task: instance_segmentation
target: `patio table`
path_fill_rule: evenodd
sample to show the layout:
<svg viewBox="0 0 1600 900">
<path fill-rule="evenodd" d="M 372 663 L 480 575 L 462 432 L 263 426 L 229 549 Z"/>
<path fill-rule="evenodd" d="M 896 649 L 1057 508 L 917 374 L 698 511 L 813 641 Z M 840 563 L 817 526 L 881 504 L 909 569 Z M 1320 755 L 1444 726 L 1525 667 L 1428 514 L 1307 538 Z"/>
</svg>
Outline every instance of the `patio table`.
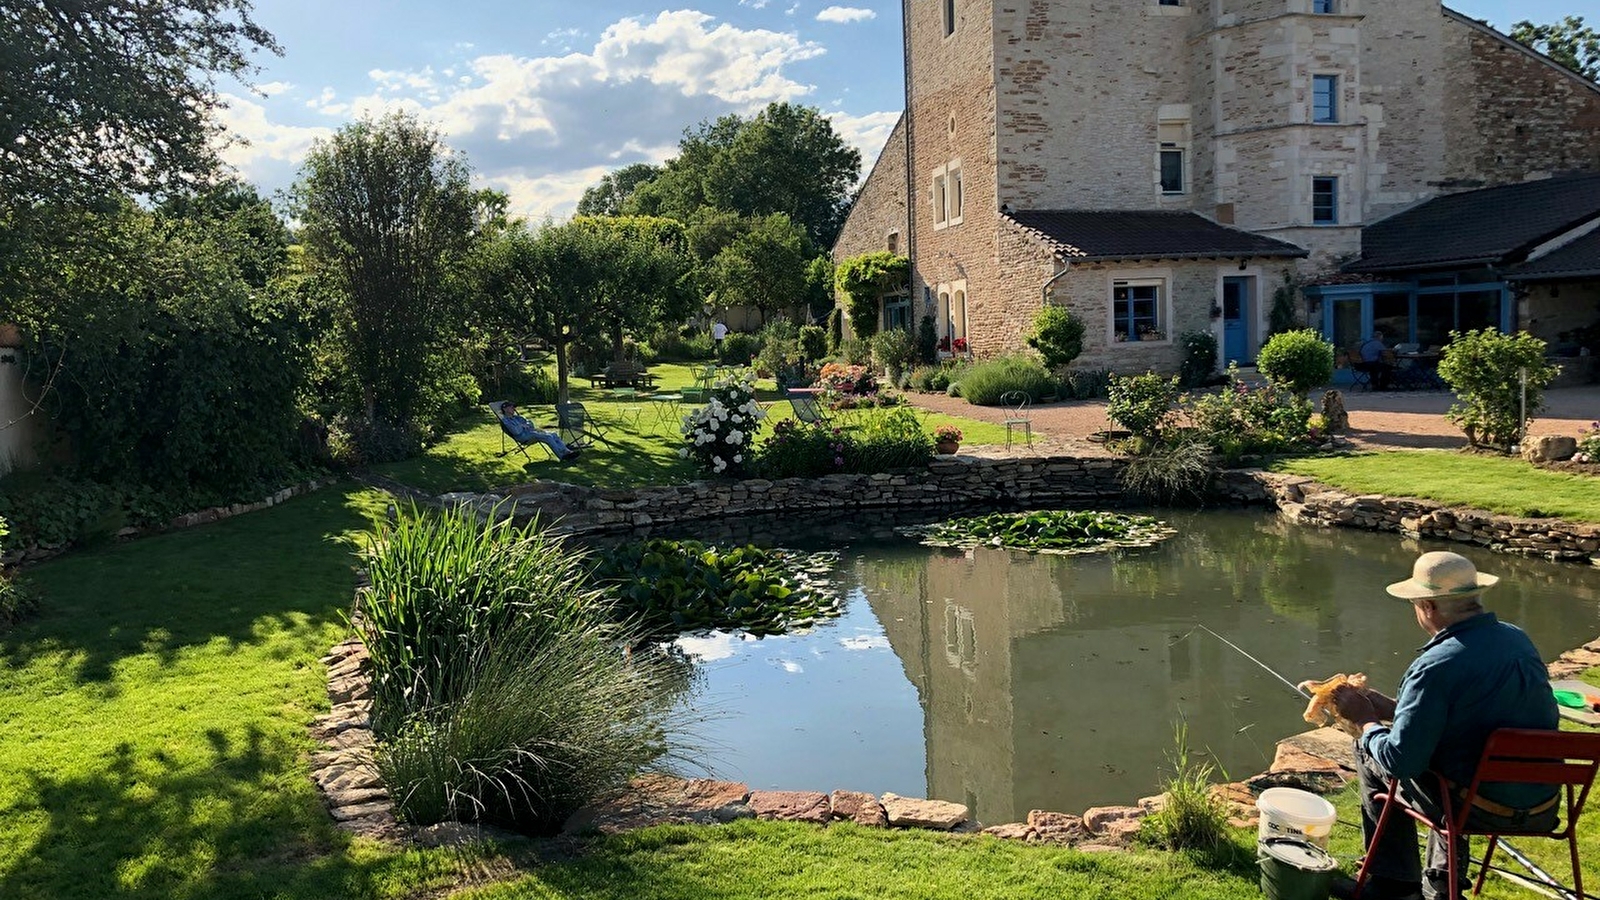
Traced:
<svg viewBox="0 0 1600 900">
<path fill-rule="evenodd" d="M 684 396 L 680 393 L 659 393 L 648 396 L 655 409 L 657 425 L 663 425 L 678 421 L 681 417 L 680 409 Z"/>
</svg>

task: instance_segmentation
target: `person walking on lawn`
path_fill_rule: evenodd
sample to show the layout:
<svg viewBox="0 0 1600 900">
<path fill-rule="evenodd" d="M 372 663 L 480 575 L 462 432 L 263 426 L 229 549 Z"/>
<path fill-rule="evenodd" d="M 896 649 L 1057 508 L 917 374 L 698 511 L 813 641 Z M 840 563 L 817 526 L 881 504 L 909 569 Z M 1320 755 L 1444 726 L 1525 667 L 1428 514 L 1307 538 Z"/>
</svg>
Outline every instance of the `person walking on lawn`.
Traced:
<svg viewBox="0 0 1600 900">
<path fill-rule="evenodd" d="M 525 444 L 536 442 L 543 443 L 553 451 L 561 462 L 569 462 L 579 458 L 582 448 L 568 445 L 556 434 L 540 430 L 524 417 L 520 416 L 514 403 L 507 401 L 500 405 L 507 431 L 518 443 Z"/>
<path fill-rule="evenodd" d="M 1526 633 L 1483 608 L 1482 593 L 1497 583 L 1499 577 L 1478 572 L 1470 559 L 1452 552 L 1429 552 L 1415 560 L 1412 578 L 1387 586 L 1389 595 L 1411 602 L 1417 623 L 1430 637 L 1403 676 L 1397 698 L 1345 685 L 1331 696 L 1341 718 L 1360 730 L 1356 745 L 1365 844 L 1372 872 L 1362 900 L 1390 900 L 1448 898 L 1447 849 L 1437 832 L 1430 832 L 1425 869 L 1419 863 L 1415 823 L 1408 815 L 1392 814 L 1378 845 L 1371 841 L 1382 806 L 1374 797 L 1398 777 L 1400 799 L 1437 821 L 1443 814 L 1437 773 L 1447 779 L 1458 802 L 1470 784 L 1490 733 L 1500 728 L 1557 729 L 1560 720 L 1543 659 Z M 1553 785 L 1484 784 L 1468 820 L 1475 825 L 1555 830 L 1558 816 L 1558 788 Z M 1335 896 L 1353 897 L 1355 882 L 1345 878 L 1334 885 Z M 1458 842 L 1458 859 L 1467 859 L 1466 839 Z"/>
</svg>

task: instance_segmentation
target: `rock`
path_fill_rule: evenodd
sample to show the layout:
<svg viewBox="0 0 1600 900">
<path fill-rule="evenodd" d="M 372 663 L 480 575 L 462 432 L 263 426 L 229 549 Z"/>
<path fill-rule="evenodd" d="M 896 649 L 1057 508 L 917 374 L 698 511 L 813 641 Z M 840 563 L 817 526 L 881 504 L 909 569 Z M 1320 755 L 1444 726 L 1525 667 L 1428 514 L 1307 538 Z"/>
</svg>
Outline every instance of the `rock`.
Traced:
<svg viewBox="0 0 1600 900">
<path fill-rule="evenodd" d="M 747 784 L 709 779 L 694 779 L 684 785 L 681 799 L 675 804 L 690 821 L 703 822 L 730 822 L 739 818 L 748 818 L 753 814 L 745 802 L 750 793 Z"/>
<path fill-rule="evenodd" d="M 1011 823 L 984 828 L 981 833 L 1005 840 L 1013 840 L 1026 841 L 1035 836 L 1035 830 L 1032 826 L 1025 823 Z"/>
<path fill-rule="evenodd" d="M 1137 801 L 1137 805 L 1148 814 L 1158 812 L 1165 808 L 1168 802 L 1169 798 L 1167 794 L 1163 794 L 1142 798 Z"/>
<path fill-rule="evenodd" d="M 1033 828 L 1078 826 L 1082 826 L 1082 817 L 1065 813 L 1036 810 L 1030 811 L 1027 817 L 1027 824 Z"/>
<path fill-rule="evenodd" d="M 332 807 L 332 815 L 336 821 L 345 821 L 377 815 L 386 815 L 392 812 L 391 804 L 387 800 L 362 803 L 351 806 Z"/>
<path fill-rule="evenodd" d="M 1289 745 L 1311 756 L 1331 761 L 1353 772 L 1356 767 L 1353 738 L 1336 728 L 1328 727 L 1306 732 L 1285 739 L 1279 742 L 1279 747 Z"/>
<path fill-rule="evenodd" d="M 370 787 L 366 788 L 356 788 L 334 791 L 328 791 L 326 795 L 330 808 L 353 807 L 388 800 L 387 792 L 382 787 Z"/>
<path fill-rule="evenodd" d="M 1133 843 L 1142 827 L 1142 822 L 1137 819 L 1123 819 L 1108 822 L 1103 831 L 1098 833 L 1099 841 L 1111 843 L 1118 846 L 1127 846 Z"/>
<path fill-rule="evenodd" d="M 1330 389 L 1323 393 L 1321 413 L 1326 421 L 1328 434 L 1341 434 L 1349 429 L 1349 419 L 1341 391 Z"/>
<path fill-rule="evenodd" d="M 1106 835 L 1111 823 L 1130 820 L 1136 821 L 1146 816 L 1146 811 L 1139 807 L 1114 806 L 1091 808 L 1085 811 L 1082 820 L 1085 827 L 1094 835 Z"/>
<path fill-rule="evenodd" d="M 970 813 L 965 805 L 944 801 L 908 798 L 887 792 L 881 798 L 890 826 L 924 828 L 948 831 L 968 819 Z"/>
<path fill-rule="evenodd" d="M 1566 461 L 1577 453 L 1577 443 L 1575 437 L 1547 435 L 1528 439 L 1523 445 L 1522 455 L 1525 460 L 1532 463 Z"/>
<path fill-rule="evenodd" d="M 871 827 L 883 827 L 888 824 L 887 815 L 884 808 L 875 795 L 861 792 L 836 790 L 830 794 L 830 804 L 833 818 L 839 820 L 848 819 L 859 825 Z"/>
<path fill-rule="evenodd" d="M 755 791 L 750 794 L 748 804 L 756 818 L 767 820 L 811 822 L 817 824 L 825 824 L 832 816 L 828 795 L 819 792 L 799 791 Z"/>
<path fill-rule="evenodd" d="M 1032 809 L 1028 816 L 1027 824 L 1034 830 L 1034 836 L 1028 839 L 1033 842 L 1069 846 L 1076 845 L 1091 836 L 1080 816 Z"/>
</svg>

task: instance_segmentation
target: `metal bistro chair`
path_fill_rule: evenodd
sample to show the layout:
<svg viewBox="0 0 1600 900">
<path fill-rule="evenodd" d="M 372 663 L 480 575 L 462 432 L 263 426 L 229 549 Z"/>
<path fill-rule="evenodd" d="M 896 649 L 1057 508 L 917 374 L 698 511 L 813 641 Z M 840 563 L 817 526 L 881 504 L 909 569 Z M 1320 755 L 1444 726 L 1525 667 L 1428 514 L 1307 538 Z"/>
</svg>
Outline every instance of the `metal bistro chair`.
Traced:
<svg viewBox="0 0 1600 900">
<path fill-rule="evenodd" d="M 1375 844 L 1396 809 L 1439 833 L 1447 846 L 1450 900 L 1460 897 L 1460 877 L 1470 859 L 1458 859 L 1454 837 L 1477 835 L 1490 838 L 1473 890 L 1474 897 L 1481 891 L 1495 852 L 1503 837 L 1539 837 L 1568 842 L 1576 897 L 1584 898 L 1577 837 L 1578 820 L 1600 765 L 1600 734 L 1504 728 L 1490 734 L 1472 782 L 1458 804 L 1452 801 L 1451 785 L 1439 775 L 1443 820 L 1436 823 L 1398 797 L 1398 780 L 1391 780 L 1388 791 L 1376 797 L 1384 805 L 1372 838 Z M 1478 791 L 1483 783 L 1542 784 L 1564 788 L 1552 802 L 1565 801 L 1564 827 L 1561 831 L 1492 830 L 1475 827 L 1468 821 L 1475 803 L 1480 802 Z M 1356 897 L 1360 896 L 1368 880 L 1370 855 L 1358 873 Z"/>
<path fill-rule="evenodd" d="M 1028 393 L 1021 391 L 1008 391 L 1001 396 L 1000 403 L 1007 410 L 1003 424 L 1006 428 L 1008 449 L 1012 446 L 1013 430 L 1019 428 L 1023 430 L 1028 447 L 1032 447 L 1031 420 L 1029 409 L 1032 399 Z"/>
</svg>

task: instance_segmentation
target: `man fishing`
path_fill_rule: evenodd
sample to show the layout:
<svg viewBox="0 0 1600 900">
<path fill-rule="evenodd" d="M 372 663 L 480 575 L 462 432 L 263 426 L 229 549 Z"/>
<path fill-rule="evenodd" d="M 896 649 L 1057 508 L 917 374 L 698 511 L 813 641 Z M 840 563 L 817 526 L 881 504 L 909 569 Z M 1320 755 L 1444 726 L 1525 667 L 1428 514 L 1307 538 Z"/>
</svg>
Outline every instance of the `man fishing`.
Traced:
<svg viewBox="0 0 1600 900">
<path fill-rule="evenodd" d="M 1355 747 L 1363 802 L 1363 829 L 1371 875 L 1362 900 L 1397 900 L 1449 898 L 1446 848 L 1436 832 L 1430 832 L 1425 869 L 1419 864 L 1415 823 L 1408 815 L 1392 815 L 1378 845 L 1372 840 L 1382 805 L 1374 797 L 1387 789 L 1390 778 L 1399 778 L 1401 799 L 1438 822 L 1443 812 L 1436 772 L 1448 780 L 1458 802 L 1471 782 L 1489 734 L 1500 728 L 1556 729 L 1560 720 L 1544 663 L 1529 637 L 1516 626 L 1501 622 L 1482 606 L 1482 593 L 1497 583 L 1499 577 L 1479 572 L 1468 558 L 1449 552 L 1429 552 L 1416 559 L 1411 578 L 1388 586 L 1388 594 L 1411 603 L 1418 624 L 1430 637 L 1403 676 L 1397 698 L 1345 685 L 1331 695 L 1340 717 L 1361 731 Z M 1484 784 L 1468 822 L 1490 829 L 1554 830 L 1558 819 L 1557 787 L 1547 785 Z M 1334 885 L 1335 896 L 1353 897 L 1356 882 L 1346 879 Z M 1458 841 L 1458 859 L 1467 859 L 1466 839 Z"/>
</svg>

